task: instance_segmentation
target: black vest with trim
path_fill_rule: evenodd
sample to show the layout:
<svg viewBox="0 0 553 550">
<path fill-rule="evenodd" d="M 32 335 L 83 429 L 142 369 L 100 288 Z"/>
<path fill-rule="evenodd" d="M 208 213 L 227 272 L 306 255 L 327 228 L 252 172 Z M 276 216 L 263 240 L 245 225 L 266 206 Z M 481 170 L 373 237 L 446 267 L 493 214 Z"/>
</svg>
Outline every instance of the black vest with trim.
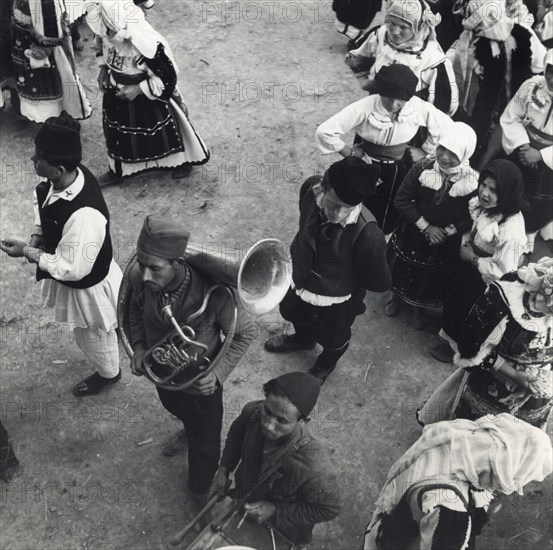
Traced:
<svg viewBox="0 0 553 550">
<path fill-rule="evenodd" d="M 354 265 L 354 245 L 357 238 L 367 223 L 377 223 L 370 210 L 363 206 L 357 223 L 347 225 L 324 223 L 321 215 L 321 211 L 316 202 L 313 187 L 322 180 L 321 175 L 307 179 L 310 184 L 300 201 L 300 213 L 299 230 L 294 239 L 290 248 L 293 267 L 293 280 L 297 289 L 304 289 L 319 295 L 335 297 L 345 296 L 352 293 L 359 286 Z"/>
<path fill-rule="evenodd" d="M 85 207 L 95 208 L 107 219 L 105 239 L 94 261 L 93 267 L 90 273 L 78 281 L 57 281 L 65 286 L 82 289 L 92 287 L 100 282 L 107 276 L 113 256 L 112 245 L 110 235 L 109 212 L 101 191 L 96 179 L 86 167 L 79 166 L 84 176 L 84 187 L 72 201 L 61 199 L 45 207 L 42 206 L 48 194 L 51 185 L 49 181 L 43 181 L 36 188 L 36 193 L 43 236 L 43 247 L 46 253 L 55 254 L 58 245 L 62 237 L 63 229 L 70 217 L 78 210 Z M 36 276 L 37 280 L 53 278 L 48 272 L 37 267 Z M 91 247 L 88 251 L 91 256 L 96 252 L 96 248 Z M 92 261 L 82 257 L 81 261 Z M 87 248 L 83 249 L 86 255 Z"/>
</svg>

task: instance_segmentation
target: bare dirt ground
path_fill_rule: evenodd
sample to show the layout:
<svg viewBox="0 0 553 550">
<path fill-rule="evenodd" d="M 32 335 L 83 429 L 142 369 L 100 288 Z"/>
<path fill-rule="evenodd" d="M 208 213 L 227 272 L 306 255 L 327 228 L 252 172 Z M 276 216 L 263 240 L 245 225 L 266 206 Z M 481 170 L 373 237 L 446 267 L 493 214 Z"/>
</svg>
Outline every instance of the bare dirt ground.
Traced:
<svg viewBox="0 0 553 550">
<path fill-rule="evenodd" d="M 180 68 L 180 85 L 194 124 L 211 149 L 212 159 L 185 180 L 172 180 L 170 173 L 149 173 L 106 190 L 117 260 L 123 265 L 131 253 L 145 214 L 156 213 L 180 219 L 191 231 L 193 242 L 239 256 L 254 240 L 276 236 L 288 244 L 297 230 L 297 196 L 302 181 L 338 158 L 322 158 L 314 142 L 315 126 L 363 94 L 342 61 L 346 43 L 334 29 L 330 1 L 239 2 L 174 0 L 158 0 L 148 18 L 169 40 Z M 91 372 L 65 327 L 52 323 L 53 311 L 40 308 L 40 290 L 31 265 L 0 255 L 1 414 L 24 470 L 13 484 L 0 483 L 2 504 L 0 548 L 12 550 L 43 549 L 165 549 L 168 538 L 192 517 L 186 485 L 187 468 L 184 456 L 162 458 L 159 444 L 180 425 L 160 405 L 152 383 L 132 376 L 122 349 L 123 380 L 102 395 L 77 400 L 70 392 L 72 385 Z M 421 433 L 414 419 L 414 409 L 452 370 L 429 357 L 427 350 L 436 337 L 411 328 L 407 314 L 391 320 L 383 315 L 383 296 L 367 296 L 368 312 L 357 320 L 350 349 L 324 387 L 312 423 L 313 431 L 329 445 L 345 504 L 339 519 L 316 527 L 313 549 L 355 550 L 361 547 L 362 534 L 389 467 Z M 32 190 L 37 182 L 30 159 L 36 126 L 18 121 L 9 107 L 2 112 L 0 235 L 26 239 L 33 223 Z M 553 548 L 551 517 L 552 487 L 548 482 L 528 489 L 523 497 L 503 498 L 479 542 L 481 550 L 542 550 Z M 263 342 L 270 331 L 283 325 L 276 312 L 257 318 L 257 339 L 225 385 L 225 431 L 247 401 L 261 397 L 261 383 L 281 373 L 310 367 L 315 352 L 276 357 L 263 351 Z M 96 86 L 96 70 L 88 31 L 83 31 L 84 49 L 76 58 L 95 108 L 92 118 L 83 122 L 84 163 L 99 174 L 107 168 L 101 125 L 101 99 Z"/>
</svg>

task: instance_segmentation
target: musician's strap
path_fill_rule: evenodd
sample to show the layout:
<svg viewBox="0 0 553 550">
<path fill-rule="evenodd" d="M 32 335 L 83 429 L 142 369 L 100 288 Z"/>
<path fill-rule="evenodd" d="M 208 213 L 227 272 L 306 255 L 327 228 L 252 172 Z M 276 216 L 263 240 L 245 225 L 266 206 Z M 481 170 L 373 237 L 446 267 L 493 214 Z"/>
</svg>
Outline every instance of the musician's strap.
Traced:
<svg viewBox="0 0 553 550">
<path fill-rule="evenodd" d="M 307 435 L 302 437 L 299 441 L 290 444 L 289 448 L 284 451 L 277 461 L 264 471 L 254 486 L 243 499 L 245 501 L 247 497 L 261 486 L 270 476 L 276 472 L 285 459 L 291 456 L 296 452 L 303 447 L 313 439 L 312 435 Z"/>
</svg>

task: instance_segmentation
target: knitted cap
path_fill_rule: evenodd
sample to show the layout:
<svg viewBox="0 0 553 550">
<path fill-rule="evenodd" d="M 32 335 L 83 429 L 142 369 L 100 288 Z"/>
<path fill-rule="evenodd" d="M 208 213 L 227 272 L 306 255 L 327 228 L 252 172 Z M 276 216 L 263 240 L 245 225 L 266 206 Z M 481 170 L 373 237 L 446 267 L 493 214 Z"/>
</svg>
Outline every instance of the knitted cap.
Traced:
<svg viewBox="0 0 553 550">
<path fill-rule="evenodd" d="M 376 91 L 380 96 L 409 101 L 413 97 L 416 91 L 418 82 L 418 78 L 408 66 L 401 64 L 393 64 L 391 65 L 383 66 L 375 76 Z"/>
<path fill-rule="evenodd" d="M 174 259 L 184 256 L 189 239 L 190 233 L 184 229 L 182 225 L 169 219 L 160 216 L 150 215 L 146 217 L 138 239 L 137 247 L 143 252 L 167 259 Z"/>
<path fill-rule="evenodd" d="M 80 124 L 64 111 L 60 116 L 48 118 L 41 126 L 34 140 L 35 144 L 41 151 L 46 161 L 60 162 L 64 161 L 79 163 L 82 159 L 82 149 L 80 135 Z"/>
<path fill-rule="evenodd" d="M 273 379 L 286 395 L 290 401 L 304 417 L 307 417 L 313 409 L 317 401 L 320 391 L 321 384 L 319 380 L 314 376 L 310 374 L 302 372 L 290 372 Z"/>
<path fill-rule="evenodd" d="M 353 206 L 360 204 L 369 197 L 375 194 L 377 185 L 381 170 L 379 166 L 372 164 L 368 164 L 357 157 L 347 157 L 331 165 L 328 170 L 328 180 L 331 186 L 342 201 L 347 204 Z"/>
</svg>

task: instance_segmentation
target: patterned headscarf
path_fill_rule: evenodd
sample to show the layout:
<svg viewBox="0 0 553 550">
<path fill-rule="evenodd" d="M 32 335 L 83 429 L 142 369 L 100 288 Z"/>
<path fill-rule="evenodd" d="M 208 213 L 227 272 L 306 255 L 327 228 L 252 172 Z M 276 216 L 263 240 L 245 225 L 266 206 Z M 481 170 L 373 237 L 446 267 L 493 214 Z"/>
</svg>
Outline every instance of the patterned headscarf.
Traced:
<svg viewBox="0 0 553 550">
<path fill-rule="evenodd" d="M 399 45 L 391 44 L 393 48 L 399 50 L 416 51 L 422 49 L 428 39 L 436 39 L 435 27 L 440 23 L 442 17 L 438 14 L 433 14 L 429 6 L 425 0 L 392 0 L 386 8 L 385 23 L 388 23 L 390 15 L 396 17 L 409 24 L 413 32 L 412 38 Z"/>
<path fill-rule="evenodd" d="M 544 302 L 548 309 L 553 313 L 553 258 L 543 257 L 536 263 L 531 263 L 526 266 L 521 267 L 518 271 L 518 277 L 524 281 L 524 290 L 532 294 L 537 294 L 539 299 Z"/>
<path fill-rule="evenodd" d="M 87 13 L 86 18 L 87 23 L 95 34 L 102 37 L 106 35 L 106 28 L 115 34 L 111 40 L 122 43 L 126 40 L 130 41 L 138 51 L 148 59 L 152 59 L 155 55 L 159 44 L 163 44 L 165 52 L 177 69 L 170 47 L 164 37 L 154 29 L 146 19 L 142 10 L 137 6 L 128 0 L 102 0 L 98 1 L 86 1 L 85 8 Z"/>
<path fill-rule="evenodd" d="M 505 0 L 471 0 L 465 5 L 462 26 L 471 32 L 476 36 L 490 39 L 495 41 L 504 42 L 510 35 L 514 25 L 514 21 L 507 14 L 507 8 Z"/>
</svg>

